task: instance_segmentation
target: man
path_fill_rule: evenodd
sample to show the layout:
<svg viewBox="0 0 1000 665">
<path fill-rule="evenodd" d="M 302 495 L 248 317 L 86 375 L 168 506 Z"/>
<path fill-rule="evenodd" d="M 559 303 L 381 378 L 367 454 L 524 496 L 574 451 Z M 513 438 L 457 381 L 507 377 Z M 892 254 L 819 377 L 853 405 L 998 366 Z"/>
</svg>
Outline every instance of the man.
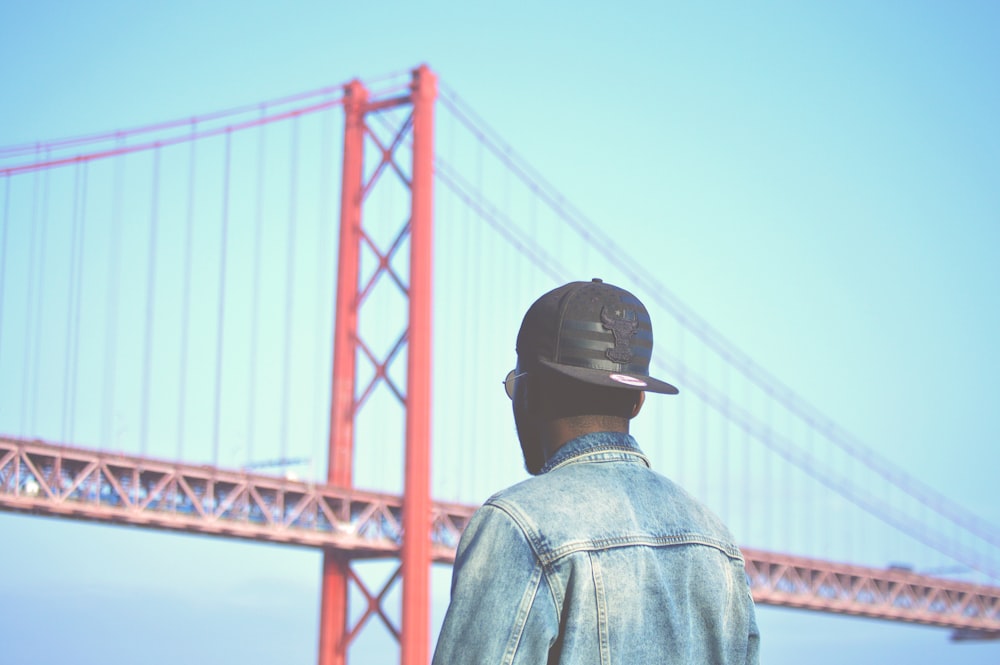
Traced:
<svg viewBox="0 0 1000 665">
<path fill-rule="evenodd" d="M 527 310 L 517 338 L 517 365 L 505 381 L 527 470 L 535 477 L 495 494 L 475 513 L 462 537 L 454 566 L 451 601 L 434 655 L 434 665 L 490 664 L 641 665 L 656 663 L 701 664 L 757 663 L 759 633 L 741 554 L 723 523 L 675 484 L 653 471 L 629 431 L 629 421 L 640 412 L 646 392 L 677 394 L 676 387 L 647 375 L 653 343 L 650 319 L 643 304 L 629 292 L 597 280 L 567 284 L 542 296 Z"/>
</svg>

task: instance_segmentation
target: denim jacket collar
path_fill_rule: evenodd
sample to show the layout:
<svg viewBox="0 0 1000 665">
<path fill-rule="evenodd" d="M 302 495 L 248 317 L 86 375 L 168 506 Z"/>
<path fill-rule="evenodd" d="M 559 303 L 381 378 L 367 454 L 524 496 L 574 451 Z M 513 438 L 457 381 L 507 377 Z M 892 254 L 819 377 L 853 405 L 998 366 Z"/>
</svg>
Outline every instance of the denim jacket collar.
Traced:
<svg viewBox="0 0 1000 665">
<path fill-rule="evenodd" d="M 556 453 L 546 462 L 541 471 L 542 475 L 565 465 L 579 462 L 616 460 L 623 461 L 640 461 L 650 468 L 650 462 L 639 448 L 635 439 L 629 434 L 622 432 L 596 432 L 580 436 L 571 440 L 558 449 Z"/>
</svg>

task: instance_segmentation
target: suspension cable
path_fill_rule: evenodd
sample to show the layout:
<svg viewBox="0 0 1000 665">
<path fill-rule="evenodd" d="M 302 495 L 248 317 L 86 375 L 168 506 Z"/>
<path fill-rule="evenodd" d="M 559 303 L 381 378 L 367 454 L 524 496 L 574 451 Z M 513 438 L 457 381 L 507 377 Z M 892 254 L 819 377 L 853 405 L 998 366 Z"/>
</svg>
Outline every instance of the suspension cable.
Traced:
<svg viewBox="0 0 1000 665">
<path fill-rule="evenodd" d="M 473 135 L 482 142 L 562 219 L 579 235 L 588 242 L 611 264 L 620 270 L 706 345 L 791 413 L 804 421 L 843 451 L 919 502 L 976 536 L 1000 547 L 1000 529 L 936 491 L 884 458 L 837 426 L 834 422 L 765 370 L 681 301 L 652 275 L 627 258 L 628 254 L 611 238 L 573 206 L 549 183 L 529 165 L 451 91 L 445 86 L 440 86 L 442 103 Z"/>
</svg>

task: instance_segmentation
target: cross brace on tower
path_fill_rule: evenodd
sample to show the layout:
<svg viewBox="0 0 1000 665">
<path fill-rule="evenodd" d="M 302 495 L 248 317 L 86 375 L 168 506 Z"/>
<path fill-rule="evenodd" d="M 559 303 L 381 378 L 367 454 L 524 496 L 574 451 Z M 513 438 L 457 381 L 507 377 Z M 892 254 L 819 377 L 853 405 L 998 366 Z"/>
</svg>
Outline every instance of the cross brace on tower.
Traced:
<svg viewBox="0 0 1000 665">
<path fill-rule="evenodd" d="M 330 421 L 328 483 L 352 488 L 356 417 L 359 407 L 357 363 L 359 351 L 371 356 L 359 331 L 367 295 L 377 279 L 388 276 L 406 294 L 406 329 L 387 359 L 372 361 L 376 365 L 374 382 L 391 383 L 385 369 L 405 343 L 407 363 L 405 393 L 391 386 L 405 409 L 405 448 L 401 562 L 399 569 L 378 593 L 372 593 L 351 568 L 352 553 L 324 550 L 323 562 L 318 665 L 345 665 L 349 645 L 372 612 L 377 612 L 400 642 L 402 665 L 425 665 L 429 655 L 429 578 L 431 558 L 431 513 L 430 490 L 432 250 L 434 105 L 437 93 L 435 75 L 424 65 L 413 71 L 411 86 L 404 96 L 372 101 L 360 80 L 346 85 L 344 100 L 345 122 Z M 390 173 L 398 175 L 410 192 L 410 214 L 386 254 L 379 253 L 378 266 L 364 287 L 360 282 L 362 244 L 373 247 L 361 213 L 366 199 L 382 177 Z M 381 111 L 410 105 L 413 109 L 389 143 L 384 144 L 366 122 Z M 379 605 L 390 587 L 400 577 L 402 585 L 402 627 L 397 630 Z M 349 626 L 348 587 L 352 580 L 368 600 L 368 609 L 355 626 Z M 408 244 L 401 241 L 408 236 L 409 276 L 399 276 L 391 261 L 393 253 Z M 366 140 L 373 141 L 382 159 L 366 181 L 364 161 Z M 412 157 L 409 179 L 396 159 L 409 134 Z"/>
</svg>

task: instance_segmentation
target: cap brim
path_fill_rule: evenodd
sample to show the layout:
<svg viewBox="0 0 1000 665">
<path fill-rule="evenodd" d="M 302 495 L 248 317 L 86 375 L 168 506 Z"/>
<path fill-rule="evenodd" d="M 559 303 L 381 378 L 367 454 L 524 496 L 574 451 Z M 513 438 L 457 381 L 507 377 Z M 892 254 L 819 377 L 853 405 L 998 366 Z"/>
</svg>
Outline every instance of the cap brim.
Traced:
<svg viewBox="0 0 1000 665">
<path fill-rule="evenodd" d="M 648 376 L 625 372 L 611 372 L 601 369 L 595 369 L 555 363 L 548 360 L 539 358 L 539 362 L 546 367 L 564 376 L 590 384 L 613 388 L 653 392 L 663 394 L 678 394 L 679 390 L 674 386 L 664 381 Z"/>
</svg>

